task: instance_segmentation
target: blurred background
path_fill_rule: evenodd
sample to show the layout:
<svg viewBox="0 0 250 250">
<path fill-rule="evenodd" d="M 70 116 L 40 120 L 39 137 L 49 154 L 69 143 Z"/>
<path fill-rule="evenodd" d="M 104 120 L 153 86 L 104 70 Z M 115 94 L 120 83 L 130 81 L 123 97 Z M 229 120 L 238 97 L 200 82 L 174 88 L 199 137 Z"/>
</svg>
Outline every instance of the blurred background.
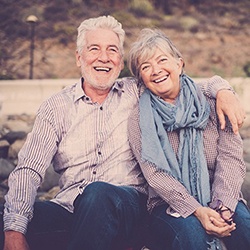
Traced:
<svg viewBox="0 0 250 250">
<path fill-rule="evenodd" d="M 160 28 L 172 39 L 182 53 L 186 63 L 186 72 L 193 77 L 209 77 L 215 74 L 225 77 L 246 77 L 250 75 L 250 0 L 244 0 L 122 0 L 40 0 L 0 0 L 0 80 L 21 79 L 38 79 L 79 78 L 79 72 L 75 64 L 75 45 L 77 28 L 84 19 L 101 15 L 112 15 L 122 23 L 126 33 L 125 49 L 128 53 L 129 44 L 134 41 L 139 30 L 145 27 Z M 125 68 L 121 75 L 128 75 L 129 71 Z M 30 68 L 32 64 L 32 73 Z"/>
</svg>

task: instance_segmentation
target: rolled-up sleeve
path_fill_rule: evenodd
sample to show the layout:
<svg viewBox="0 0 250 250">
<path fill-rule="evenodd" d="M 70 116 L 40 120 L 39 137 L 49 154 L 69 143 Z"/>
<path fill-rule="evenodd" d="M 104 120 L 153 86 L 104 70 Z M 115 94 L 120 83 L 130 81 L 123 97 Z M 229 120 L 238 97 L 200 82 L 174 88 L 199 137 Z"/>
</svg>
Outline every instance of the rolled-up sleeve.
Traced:
<svg viewBox="0 0 250 250">
<path fill-rule="evenodd" d="M 26 233 L 28 223 L 31 219 L 33 215 L 33 206 L 37 194 L 37 190 L 43 180 L 46 170 L 49 166 L 57 148 L 57 142 L 58 138 L 54 126 L 53 115 L 48 115 L 49 109 L 46 103 L 40 108 L 34 124 L 33 129 L 30 134 L 29 134 L 23 147 L 20 151 L 18 164 L 14 170 L 10 175 L 8 180 L 9 190 L 5 197 L 4 222 L 4 231 L 12 230 L 20 232 L 24 234 Z"/>
</svg>

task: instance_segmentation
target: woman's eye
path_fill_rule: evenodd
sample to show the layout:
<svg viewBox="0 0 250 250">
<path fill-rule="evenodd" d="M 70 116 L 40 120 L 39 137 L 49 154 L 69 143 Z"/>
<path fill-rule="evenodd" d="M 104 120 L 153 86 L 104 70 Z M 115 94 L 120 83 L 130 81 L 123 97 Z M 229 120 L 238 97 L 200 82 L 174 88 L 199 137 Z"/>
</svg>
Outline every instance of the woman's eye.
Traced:
<svg viewBox="0 0 250 250">
<path fill-rule="evenodd" d="M 159 61 L 163 62 L 167 61 L 167 58 L 163 58 Z"/>
<path fill-rule="evenodd" d="M 147 65 L 143 66 L 141 68 L 142 72 L 143 71 L 149 68 L 149 66 Z"/>
</svg>

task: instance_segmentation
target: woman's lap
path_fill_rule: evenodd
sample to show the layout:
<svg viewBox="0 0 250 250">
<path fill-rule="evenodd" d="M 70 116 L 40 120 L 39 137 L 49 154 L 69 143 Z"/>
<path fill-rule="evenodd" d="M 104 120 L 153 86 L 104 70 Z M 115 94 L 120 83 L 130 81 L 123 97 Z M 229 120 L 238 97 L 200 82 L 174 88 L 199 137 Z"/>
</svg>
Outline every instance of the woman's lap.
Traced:
<svg viewBox="0 0 250 250">
<path fill-rule="evenodd" d="M 155 248 L 153 248 L 157 250 L 176 249 L 186 249 L 184 250 L 193 249 L 209 249 L 209 246 L 215 238 L 212 236 L 207 234 L 198 219 L 193 215 L 188 216 L 187 218 L 179 217 L 177 218 L 167 214 L 166 210 L 168 206 L 167 204 L 154 208 L 151 215 L 150 224 L 150 230 L 153 237 Z M 223 240 L 229 249 L 245 250 L 250 249 L 250 216 L 249 209 L 240 201 L 235 212 L 234 220 L 236 223 L 236 230 L 233 232 L 231 237 L 224 238 Z"/>
<path fill-rule="evenodd" d="M 177 218 L 169 215 L 166 213 L 167 205 L 163 205 L 154 209 L 151 215 L 150 226 L 150 230 L 151 230 L 155 245 L 157 250 L 170 249 L 186 249 L 194 249 L 193 242 L 196 244 L 196 249 L 206 249 L 207 243 L 206 245 L 206 240 L 204 240 L 207 236 L 200 222 L 196 218 L 195 216 L 190 216 L 186 218 L 180 217 Z M 202 248 L 197 248 L 198 244 Z M 192 239 L 192 241 L 189 240 Z"/>
</svg>

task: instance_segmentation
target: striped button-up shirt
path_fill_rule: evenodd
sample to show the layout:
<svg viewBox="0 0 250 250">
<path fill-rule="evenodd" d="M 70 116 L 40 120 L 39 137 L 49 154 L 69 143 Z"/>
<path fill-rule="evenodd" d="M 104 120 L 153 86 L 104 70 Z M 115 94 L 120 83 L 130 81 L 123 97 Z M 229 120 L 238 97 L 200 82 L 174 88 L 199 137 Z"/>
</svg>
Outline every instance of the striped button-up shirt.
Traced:
<svg viewBox="0 0 250 250">
<path fill-rule="evenodd" d="M 228 121 L 225 130 L 221 130 L 216 112 L 215 100 L 206 96 L 211 108 L 211 111 L 208 124 L 203 133 L 203 138 L 204 150 L 211 183 L 211 200 L 221 200 L 225 206 L 234 211 L 239 200 L 242 199 L 241 188 L 246 172 L 246 167 L 243 158 L 243 143 L 240 135 L 235 135 Z M 155 206 L 160 205 L 166 202 L 169 206 L 166 212 L 175 216 L 181 216 L 185 218 L 193 213 L 201 205 L 176 178 L 156 168 L 153 163 L 141 159 L 141 135 L 139 125 L 139 107 L 137 106 L 129 119 L 129 140 L 131 143 L 131 147 L 141 167 L 143 173 L 149 184 L 149 197 L 148 208 L 150 212 Z M 167 132 L 169 140 L 176 155 L 177 155 L 179 143 L 179 132 L 176 130 L 171 132 Z"/>
<path fill-rule="evenodd" d="M 43 180 L 46 170 L 52 162 L 55 170 L 61 175 L 59 182 L 60 191 L 52 201 L 56 202 L 73 213 L 73 202 L 89 183 L 96 181 L 102 181 L 111 183 L 115 185 L 130 185 L 142 192 L 147 193 L 147 185 L 136 160 L 129 146 L 127 126 L 129 116 L 133 108 L 137 105 L 140 91 L 143 91 L 135 79 L 131 78 L 124 78 L 115 82 L 105 101 L 101 104 L 92 102 L 90 97 L 86 96 L 83 90 L 81 81 L 65 88 L 45 101 L 38 111 L 32 132 L 28 136 L 25 144 L 19 153 L 18 165 L 9 177 L 9 191 L 5 197 L 4 230 L 13 230 L 25 233 L 29 222 L 33 215 L 32 211 L 38 188 Z M 215 96 L 218 89 L 229 88 L 228 83 L 219 77 L 215 77 L 203 83 L 203 90 Z"/>
</svg>

